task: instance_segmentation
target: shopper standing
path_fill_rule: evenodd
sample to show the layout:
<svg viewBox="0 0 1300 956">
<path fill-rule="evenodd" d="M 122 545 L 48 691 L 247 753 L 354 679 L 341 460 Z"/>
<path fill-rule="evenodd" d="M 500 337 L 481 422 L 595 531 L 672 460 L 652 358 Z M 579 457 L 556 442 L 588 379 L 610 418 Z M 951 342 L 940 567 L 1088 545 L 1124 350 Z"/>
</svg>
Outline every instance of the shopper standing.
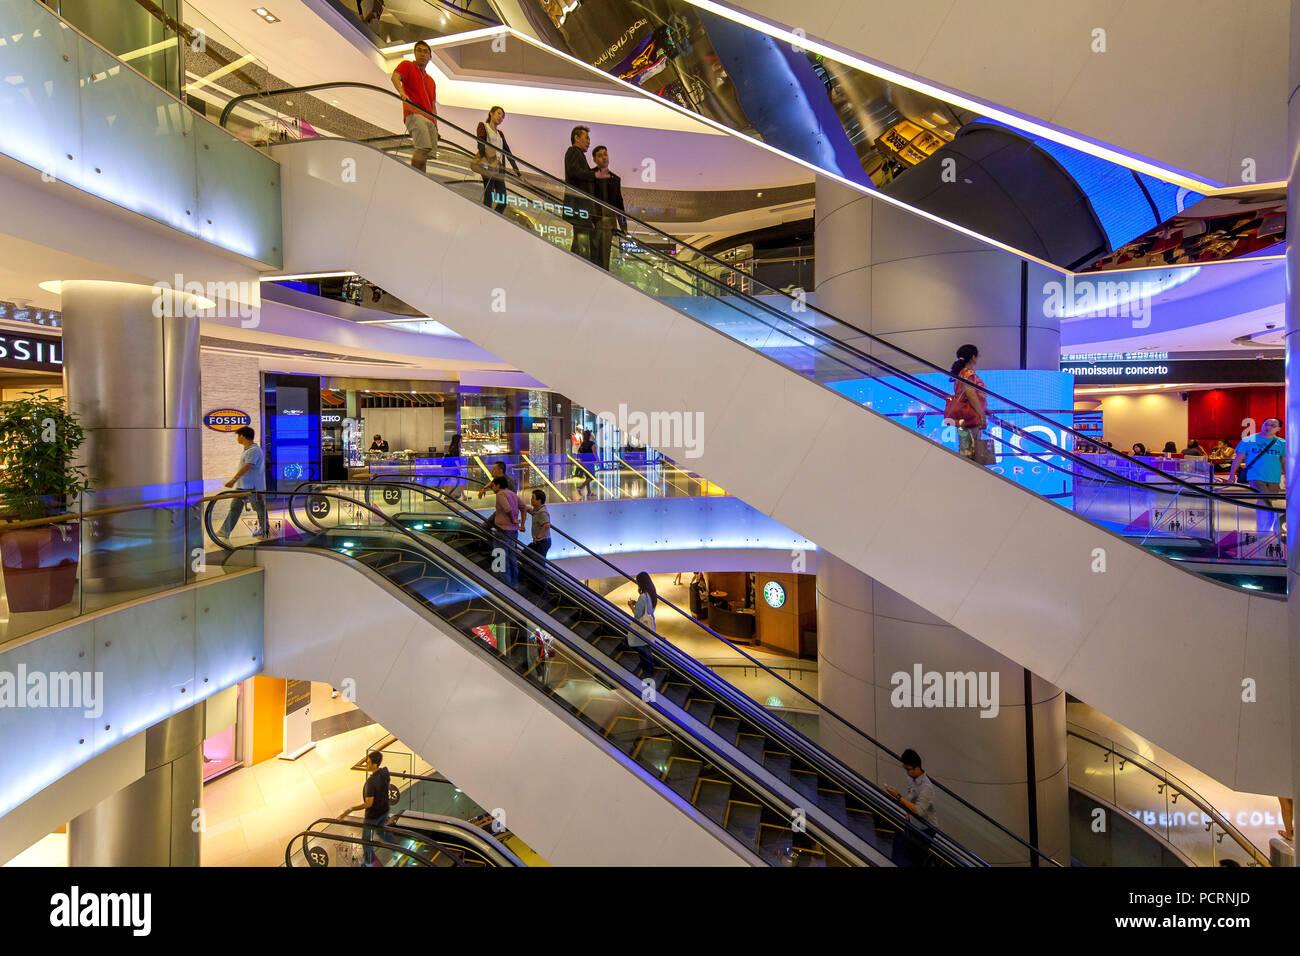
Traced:
<svg viewBox="0 0 1300 956">
<path fill-rule="evenodd" d="M 633 616 L 639 624 L 652 632 L 656 631 L 655 611 L 658 601 L 657 591 L 649 574 L 642 570 L 635 578 L 639 594 L 633 606 Z M 628 637 L 628 646 L 634 648 L 639 656 L 638 676 L 652 677 L 655 669 L 651 644 L 633 628 Z"/>
<path fill-rule="evenodd" d="M 544 559 L 551 545 L 551 528 L 549 512 L 546 506 L 547 495 L 542 489 L 537 489 L 532 492 L 530 504 L 525 507 L 531 517 L 530 533 L 532 541 L 526 546 Z"/>
<path fill-rule="evenodd" d="M 592 430 L 584 430 L 582 440 L 578 447 L 577 454 L 579 464 L 574 467 L 574 479 L 585 479 L 575 492 L 575 501 L 581 500 L 588 491 L 594 478 L 595 459 L 594 436 Z"/>
<path fill-rule="evenodd" d="M 1260 506 L 1281 507 L 1283 502 L 1281 484 L 1286 443 L 1280 434 L 1281 423 L 1278 419 L 1268 418 L 1262 424 L 1260 432 L 1242 440 L 1238 445 L 1229 470 L 1228 483 L 1234 482 L 1241 464 L 1242 481 L 1264 496 L 1257 499 Z M 1274 534 L 1277 530 L 1277 514 L 1272 512 L 1257 512 L 1256 529 L 1262 534 Z"/>
<path fill-rule="evenodd" d="M 921 758 L 916 751 L 910 748 L 901 753 L 900 761 L 909 779 L 906 795 L 901 794 L 893 787 L 886 787 L 887 793 L 897 801 L 908 813 L 905 830 L 895 835 L 891 852 L 891 860 L 899 865 L 918 866 L 922 864 L 933 840 L 937 821 L 934 785 L 923 769 Z"/>
<path fill-rule="evenodd" d="M 609 270 L 613 236 L 626 231 L 626 219 L 623 215 L 624 205 L 621 190 L 621 178 L 610 170 L 608 150 L 603 144 L 592 150 L 592 158 L 596 165 L 593 174 L 595 198 L 605 204 L 595 207 L 594 213 L 597 219 L 594 235 L 595 245 L 593 260 L 604 269 Z"/>
<path fill-rule="evenodd" d="M 501 476 L 492 479 L 496 497 L 493 527 L 497 543 L 493 550 L 493 565 L 502 567 L 502 581 L 513 589 L 518 586 L 517 556 L 514 550 L 521 525 L 521 511 L 518 496 L 510 489 L 507 477 Z M 501 550 L 501 556 L 495 553 L 498 546 Z"/>
<path fill-rule="evenodd" d="M 572 252 L 595 262 L 593 244 L 593 205 L 590 198 L 594 193 L 594 170 L 588 166 L 586 153 L 590 146 L 590 127 L 579 125 L 571 129 L 571 144 L 565 154 L 564 163 L 566 190 L 564 201 L 566 207 L 564 217 L 573 229 Z"/>
<path fill-rule="evenodd" d="M 389 792 L 390 774 L 387 768 L 382 767 L 382 752 L 372 751 L 367 754 L 366 763 L 368 775 L 363 788 L 363 802 L 345 810 L 337 818 L 344 821 L 350 813 L 364 809 L 362 837 L 367 842 L 364 848 L 364 861 L 366 866 L 383 866 L 376 859 L 371 841 L 377 839 L 381 842 L 388 842 L 379 831 L 388 823 L 390 812 Z"/>
<path fill-rule="evenodd" d="M 479 141 L 477 146 L 478 160 L 476 166 L 484 182 L 483 204 L 498 212 L 504 211 L 507 193 L 503 175 L 507 159 L 513 167 L 516 176 L 520 175 L 518 164 L 512 154 L 507 140 L 499 128 L 505 117 L 505 110 L 499 106 L 492 106 L 486 120 L 477 125 L 476 135 Z"/>
<path fill-rule="evenodd" d="M 978 450 L 977 445 L 987 422 L 986 405 L 986 396 L 983 391 L 984 383 L 975 371 L 979 358 L 979 351 L 974 344 L 965 344 L 957 350 L 955 361 L 951 368 L 951 374 L 954 381 L 954 390 L 945 407 L 945 417 L 958 427 L 959 450 L 964 456 L 976 458 Z"/>
<path fill-rule="evenodd" d="M 431 49 L 425 41 L 416 41 L 413 52 L 414 61 L 402 60 L 391 76 L 392 83 L 403 100 L 403 120 L 414 147 L 410 165 L 421 173 L 426 172 L 427 160 L 436 147 L 438 139 L 436 120 L 436 83 L 425 71 L 431 59 Z"/>
<path fill-rule="evenodd" d="M 270 532 L 264 496 L 266 488 L 263 450 L 254 442 L 255 432 L 250 426 L 243 426 L 235 431 L 236 440 L 243 449 L 239 468 L 233 477 L 225 483 L 225 487 L 240 491 L 251 491 L 252 506 L 260 525 L 253 531 L 256 537 L 267 537 Z M 223 537 L 229 537 L 244 507 L 245 500 L 242 496 L 231 499 L 231 506 L 226 519 L 221 528 Z"/>
</svg>

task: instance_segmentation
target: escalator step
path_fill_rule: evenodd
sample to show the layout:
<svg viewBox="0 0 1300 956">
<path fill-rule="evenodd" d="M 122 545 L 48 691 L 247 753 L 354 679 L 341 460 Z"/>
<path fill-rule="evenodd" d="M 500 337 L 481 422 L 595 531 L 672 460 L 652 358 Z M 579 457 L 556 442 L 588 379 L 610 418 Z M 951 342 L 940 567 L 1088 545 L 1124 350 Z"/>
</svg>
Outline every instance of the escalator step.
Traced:
<svg viewBox="0 0 1300 956">
<path fill-rule="evenodd" d="M 735 744 L 739 731 L 740 721 L 736 718 L 718 715 L 712 718 L 710 726 L 712 730 L 730 744 Z"/>
<path fill-rule="evenodd" d="M 695 806 L 711 819 L 720 824 L 724 823 L 732 785 L 727 781 L 710 778 L 700 778 L 694 802 Z"/>
<path fill-rule="evenodd" d="M 789 781 L 790 775 L 790 758 L 788 754 L 764 751 L 762 761 L 763 767 L 779 779 Z"/>
<path fill-rule="evenodd" d="M 643 738 L 640 744 L 633 753 L 634 759 L 640 764 L 661 777 L 667 769 L 669 760 L 675 749 L 673 743 L 670 739 L 662 737 Z"/>
<path fill-rule="evenodd" d="M 661 667 L 656 667 L 653 673 L 653 677 L 656 687 L 663 687 L 667 681 L 670 672 L 665 668 Z"/>
<path fill-rule="evenodd" d="M 700 699 L 690 699 L 685 709 L 687 713 L 706 726 L 710 723 L 715 707 L 714 702 Z"/>
<path fill-rule="evenodd" d="M 663 686 L 662 695 L 680 707 L 685 707 L 690 691 L 689 685 L 681 683 L 669 683 Z"/>
<path fill-rule="evenodd" d="M 762 809 L 756 804 L 733 800 L 728 805 L 727 813 L 724 825 L 726 830 L 735 836 L 748 847 L 757 851 Z"/>
<path fill-rule="evenodd" d="M 844 791 L 819 789 L 817 796 L 817 804 L 833 818 L 841 822 L 846 822 L 848 814 Z"/>
<path fill-rule="evenodd" d="M 621 750 L 626 753 L 631 754 L 635 751 L 639 742 L 655 729 L 651 723 L 641 716 L 619 715 L 611 722 L 605 736 Z"/>
<path fill-rule="evenodd" d="M 755 762 L 761 764 L 763 759 L 764 745 L 764 738 L 757 735 L 742 733 L 737 737 L 737 745 L 741 752 Z"/>
<path fill-rule="evenodd" d="M 607 731 L 618 717 L 635 714 L 630 707 L 618 697 L 598 696 L 587 700 L 578 710 L 578 714 L 603 732 Z"/>
<path fill-rule="evenodd" d="M 802 796 L 809 800 L 814 805 L 818 805 L 819 801 L 818 783 L 817 775 L 801 771 L 792 771 L 789 778 L 792 788 Z"/>
<path fill-rule="evenodd" d="M 667 770 L 663 778 L 670 788 L 689 801 L 694 795 L 697 781 L 703 769 L 703 762 L 693 757 L 674 756 L 669 758 Z"/>
<path fill-rule="evenodd" d="M 778 865 L 791 866 L 791 855 L 794 845 L 794 833 L 790 828 L 771 824 L 761 824 L 759 828 L 758 847 L 759 854 L 765 861 Z"/>
<path fill-rule="evenodd" d="M 608 636 L 602 636 L 593 643 L 597 650 L 610 657 L 614 656 L 615 652 L 622 642 L 619 638 Z"/>
</svg>

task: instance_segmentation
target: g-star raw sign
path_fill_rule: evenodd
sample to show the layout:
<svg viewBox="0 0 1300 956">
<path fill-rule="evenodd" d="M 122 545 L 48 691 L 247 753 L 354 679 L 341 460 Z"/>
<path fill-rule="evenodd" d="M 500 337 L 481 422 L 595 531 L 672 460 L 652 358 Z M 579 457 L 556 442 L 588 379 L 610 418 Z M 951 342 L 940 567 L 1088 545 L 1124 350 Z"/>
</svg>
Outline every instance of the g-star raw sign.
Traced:
<svg viewBox="0 0 1300 956">
<path fill-rule="evenodd" d="M 203 423 L 209 429 L 220 432 L 233 432 L 240 428 L 251 424 L 251 417 L 246 413 L 240 410 L 228 408 L 221 408 L 209 412 L 203 416 Z"/>
<path fill-rule="evenodd" d="M 0 367 L 14 369 L 58 372 L 62 370 L 63 360 L 62 338 L 5 331 L 0 333 Z"/>
</svg>

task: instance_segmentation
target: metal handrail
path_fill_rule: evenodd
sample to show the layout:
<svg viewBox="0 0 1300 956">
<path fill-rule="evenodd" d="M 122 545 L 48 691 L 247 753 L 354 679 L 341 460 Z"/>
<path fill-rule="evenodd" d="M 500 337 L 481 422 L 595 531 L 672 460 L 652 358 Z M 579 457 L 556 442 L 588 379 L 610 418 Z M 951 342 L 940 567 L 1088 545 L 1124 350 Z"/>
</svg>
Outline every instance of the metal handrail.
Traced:
<svg viewBox="0 0 1300 956">
<path fill-rule="evenodd" d="M 805 698 L 819 710 L 832 717 L 886 755 L 902 763 L 900 756 L 843 717 L 778 674 L 702 622 L 662 597 L 659 602 L 676 610 L 681 616 L 726 645 L 773 678 Z M 531 564 L 545 567 L 549 574 L 561 576 L 574 586 L 588 592 L 592 598 L 606 605 L 624 620 L 623 627 L 644 629 L 638 622 L 616 605 L 595 594 L 566 572 L 515 541 L 506 540 L 506 544 L 516 550 L 521 558 Z M 930 778 L 935 787 L 1041 859 L 1056 867 L 1060 864 L 939 782 Z M 443 494 L 440 490 L 413 483 L 385 481 L 372 477 L 368 483 L 404 487 L 443 501 L 479 518 L 478 513 L 464 503 Z M 559 534 L 630 582 L 636 581 L 633 577 L 552 524 L 552 531 Z M 813 748 L 837 765 L 839 760 L 786 723 L 777 719 L 782 732 L 796 734 L 804 746 Z M 686 661 L 703 666 L 661 635 L 652 632 L 655 639 L 684 657 Z M 737 690 L 735 699 L 749 705 L 756 703 Z M 875 784 L 867 780 L 851 768 L 844 769 L 876 789 Z M 470 529 L 479 530 L 477 522 L 471 522 Z M 722 681 L 730 689 L 729 682 Z"/>
<path fill-rule="evenodd" d="M 1212 817 L 1214 823 L 1226 832 L 1253 859 L 1262 866 L 1271 866 L 1270 859 L 1247 837 L 1204 797 L 1158 765 L 1132 750 L 1079 724 L 1067 722 L 1067 735 L 1076 737 L 1103 749 L 1133 765 L 1181 793 L 1203 813 Z"/>
</svg>

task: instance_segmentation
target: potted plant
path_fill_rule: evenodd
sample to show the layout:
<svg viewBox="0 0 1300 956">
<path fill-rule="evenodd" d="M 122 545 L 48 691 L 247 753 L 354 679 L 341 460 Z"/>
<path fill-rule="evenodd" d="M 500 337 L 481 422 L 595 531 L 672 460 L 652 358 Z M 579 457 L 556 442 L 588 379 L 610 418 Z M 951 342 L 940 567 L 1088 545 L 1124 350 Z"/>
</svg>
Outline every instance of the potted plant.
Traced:
<svg viewBox="0 0 1300 956">
<path fill-rule="evenodd" d="M 0 553 L 10 613 L 49 610 L 69 603 L 74 598 L 79 550 L 79 529 L 77 521 L 23 524 L 65 513 L 76 498 L 90 487 L 84 469 L 71 463 L 85 436 L 77 416 L 68 410 L 65 399 L 47 397 L 45 389 L 23 392 L 24 398 L 0 402 L 0 516 Z"/>
</svg>

